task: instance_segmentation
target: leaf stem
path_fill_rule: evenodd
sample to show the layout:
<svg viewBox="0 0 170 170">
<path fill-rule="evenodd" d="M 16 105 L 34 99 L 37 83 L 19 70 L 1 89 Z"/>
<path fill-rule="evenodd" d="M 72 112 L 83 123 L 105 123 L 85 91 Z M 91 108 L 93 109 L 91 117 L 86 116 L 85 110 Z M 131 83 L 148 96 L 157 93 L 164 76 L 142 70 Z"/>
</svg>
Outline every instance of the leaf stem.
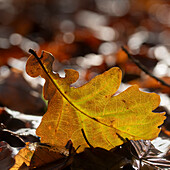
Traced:
<svg viewBox="0 0 170 170">
<path fill-rule="evenodd" d="M 85 134 L 83 127 L 81 130 L 84 138 L 86 142 L 89 146 L 90 148 L 94 148 L 90 143 L 87 138 Z"/>
</svg>

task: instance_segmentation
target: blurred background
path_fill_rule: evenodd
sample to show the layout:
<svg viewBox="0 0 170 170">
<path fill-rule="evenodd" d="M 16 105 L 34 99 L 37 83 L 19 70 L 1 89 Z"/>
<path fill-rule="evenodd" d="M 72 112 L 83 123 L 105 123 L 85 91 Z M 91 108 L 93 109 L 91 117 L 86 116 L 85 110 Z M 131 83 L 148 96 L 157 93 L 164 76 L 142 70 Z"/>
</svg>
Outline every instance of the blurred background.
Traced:
<svg viewBox="0 0 170 170">
<path fill-rule="evenodd" d="M 46 105 L 41 96 L 43 80 L 39 78 L 35 80 L 30 78 L 25 72 L 25 64 L 29 55 L 28 50 L 31 48 L 40 55 L 43 49 L 54 54 L 55 60 L 53 67 L 54 71 L 60 73 L 60 76 L 64 76 L 64 68 L 71 68 L 76 69 L 80 74 L 80 79 L 74 86 L 79 86 L 87 82 L 95 76 L 102 73 L 112 67 L 119 66 L 122 70 L 123 74 L 121 87 L 123 89 L 131 84 L 138 84 L 144 91 L 154 91 L 160 95 L 162 100 L 161 105 L 170 110 L 170 102 L 169 98 L 170 92 L 170 88 L 162 85 L 158 82 L 141 71 L 133 62 L 129 60 L 126 54 L 121 50 L 121 46 L 125 46 L 133 56 L 146 66 L 149 71 L 169 84 L 170 82 L 170 1 L 165 0 L 83 0 L 0 0 L 0 105 L 28 114 L 43 115 L 45 111 Z"/>
</svg>

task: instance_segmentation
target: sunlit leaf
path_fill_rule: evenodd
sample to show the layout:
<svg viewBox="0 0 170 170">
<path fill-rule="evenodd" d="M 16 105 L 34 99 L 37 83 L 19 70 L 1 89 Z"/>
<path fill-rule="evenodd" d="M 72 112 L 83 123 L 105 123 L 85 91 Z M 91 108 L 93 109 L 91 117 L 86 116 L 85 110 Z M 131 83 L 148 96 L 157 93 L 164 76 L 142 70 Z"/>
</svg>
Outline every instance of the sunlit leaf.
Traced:
<svg viewBox="0 0 170 170">
<path fill-rule="evenodd" d="M 71 139 L 75 148 L 81 145 L 79 151 L 83 150 L 87 145 L 82 134 L 81 129 L 83 129 L 89 142 L 95 147 L 99 147 L 107 149 L 110 149 L 123 143 L 122 139 L 128 138 L 129 140 L 152 139 L 157 137 L 160 131 L 161 130 L 157 127 L 162 124 L 165 118 L 163 113 L 155 113 L 151 112 L 160 104 L 160 98 L 157 94 L 141 92 L 136 85 L 130 87 L 119 95 L 113 96 L 120 86 L 122 74 L 120 69 L 116 67 L 110 69 L 102 74 L 97 76 L 86 84 L 78 88 L 69 86 L 79 78 L 79 75 L 77 71 L 70 69 L 65 70 L 65 78 L 61 78 L 58 74 L 54 74 L 52 70 L 52 66 L 54 59 L 52 55 L 47 52 L 43 52 L 41 58 L 31 55 L 27 62 L 26 70 L 29 75 L 33 77 L 42 76 L 46 81 L 44 88 L 44 96 L 47 101 L 48 99 L 48 109 L 45 115 L 43 116 L 42 121 L 36 132 L 41 138 L 41 143 L 47 143 L 58 146 L 63 146 Z"/>
<path fill-rule="evenodd" d="M 30 165 L 30 161 L 34 153 L 34 150 L 31 150 L 29 147 L 29 145 L 25 145 L 27 146 L 19 151 L 19 152 L 15 157 L 15 162 L 14 166 L 9 170 L 17 170 L 23 165 L 21 164 L 25 163 L 27 167 L 28 166 Z"/>
</svg>

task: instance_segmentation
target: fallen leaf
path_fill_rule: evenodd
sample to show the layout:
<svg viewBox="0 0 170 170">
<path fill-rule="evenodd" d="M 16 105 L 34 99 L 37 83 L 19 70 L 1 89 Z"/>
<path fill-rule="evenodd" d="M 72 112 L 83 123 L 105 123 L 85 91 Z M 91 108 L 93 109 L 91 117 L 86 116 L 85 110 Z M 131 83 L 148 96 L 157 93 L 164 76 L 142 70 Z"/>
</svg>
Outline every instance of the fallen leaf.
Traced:
<svg viewBox="0 0 170 170">
<path fill-rule="evenodd" d="M 21 128 L 26 128 L 31 127 L 31 123 L 26 121 L 21 120 L 13 117 L 13 115 L 9 114 L 6 108 L 2 107 L 0 107 L 0 123 L 3 123 L 8 130 L 16 131 L 17 130 Z"/>
<path fill-rule="evenodd" d="M 119 169 L 131 161 L 128 161 L 126 157 L 121 151 L 121 148 L 119 152 L 120 153 L 112 152 L 111 152 L 102 148 L 85 148 L 84 152 L 79 153 L 74 156 L 73 162 L 71 166 L 72 169 L 78 169 L 89 170 L 87 169 L 93 170 L 98 169 L 96 170 L 111 169 L 115 169 L 117 170 Z"/>
<path fill-rule="evenodd" d="M 4 128 L 2 124 L 1 123 L 0 130 L 0 141 L 4 141 L 8 143 L 10 146 L 17 147 L 24 147 L 25 145 L 24 141 L 15 133 L 11 131 Z"/>
<path fill-rule="evenodd" d="M 138 87 L 144 88 L 155 89 L 153 90 L 162 91 L 160 92 L 165 93 L 170 94 L 170 88 L 166 86 L 163 85 L 159 82 L 153 78 L 147 75 L 145 77 L 144 75 L 142 79 L 134 80 L 130 81 L 129 84 L 137 84 L 140 86 Z M 162 80 L 168 84 L 170 84 L 170 77 L 161 77 L 160 79 Z"/>
<path fill-rule="evenodd" d="M 43 145 L 39 145 L 36 149 L 31 159 L 30 166 L 30 168 L 34 168 L 34 167 L 42 169 L 46 167 L 51 168 L 49 167 L 53 168 L 52 167 L 57 169 L 57 166 L 62 166 L 63 164 L 63 168 L 67 163 L 67 156 L 66 156 L 59 151 L 60 150 L 56 151 L 58 150 L 53 151 L 50 147 L 44 147 Z"/>
<path fill-rule="evenodd" d="M 156 138 L 161 130 L 157 127 L 162 124 L 165 118 L 163 113 L 155 113 L 151 112 L 160 104 L 160 96 L 154 93 L 147 93 L 139 91 L 138 87 L 134 85 L 118 95 L 114 96 L 120 85 L 122 75 L 121 70 L 117 67 L 112 68 L 102 74 L 97 76 L 86 84 L 78 88 L 70 87 L 72 83 L 76 82 L 79 76 L 77 71 L 70 69 L 65 70 L 65 78 L 59 77 L 59 74 L 54 74 L 52 70 L 52 66 L 54 59 L 52 55 L 47 52 L 43 52 L 40 59 L 34 52 L 30 50 L 35 56 L 31 55 L 27 62 L 26 69 L 27 72 L 30 76 L 35 77 L 40 76 L 46 79 L 46 82 L 44 86 L 44 96 L 47 101 L 48 99 L 48 109 L 46 113 L 43 117 L 40 125 L 36 131 L 37 135 L 41 137 L 41 143 L 49 143 L 50 145 L 63 146 L 71 139 L 75 148 L 81 145 L 79 152 L 88 146 L 82 135 L 81 129 L 83 129 L 88 139 L 92 146 L 106 149 L 110 149 L 123 143 L 122 139 L 128 138 L 129 140 L 152 139 Z"/>
<path fill-rule="evenodd" d="M 29 85 L 29 83 L 24 79 L 23 74 L 20 70 L 15 69 L 11 69 L 11 73 L 10 73 L 9 77 L 5 78 L 6 79 L 1 80 L 0 85 L 0 105 L 6 107 L 11 108 L 9 109 L 16 110 L 22 112 L 26 114 L 43 115 L 44 111 L 46 106 L 39 93 Z"/>
<path fill-rule="evenodd" d="M 15 161 L 15 162 L 14 166 L 9 170 L 18 170 L 23 164 L 24 163 L 28 166 L 30 165 L 30 161 L 34 153 L 34 149 L 31 149 L 29 148 L 30 146 L 28 143 L 25 148 L 21 149 L 18 154 L 14 157 Z"/>
<path fill-rule="evenodd" d="M 11 46 L 10 48 L 6 49 L 4 49 L 0 48 L 0 66 L 5 65 L 9 64 L 8 63 L 9 58 L 13 57 L 14 58 L 20 58 L 26 56 L 26 53 L 21 50 L 22 49 L 16 46 Z"/>
<path fill-rule="evenodd" d="M 12 156 L 12 150 L 10 146 L 5 142 L 0 142 L 0 169 L 7 170 L 13 166 L 15 161 L 14 162 L 14 158 Z"/>
<path fill-rule="evenodd" d="M 52 146 L 40 143 L 33 143 L 31 144 L 27 143 L 26 147 L 20 150 L 18 154 L 15 157 L 15 163 L 11 170 L 20 169 L 18 168 L 23 169 L 20 167 L 24 166 L 24 168 L 35 169 L 33 168 L 40 169 L 50 169 L 57 168 L 55 169 L 62 168 L 63 168 L 69 165 L 72 161 L 72 157 L 65 155 L 66 154 L 64 153 L 69 151 L 65 148 L 61 148 L 53 150 L 52 151 Z"/>
</svg>

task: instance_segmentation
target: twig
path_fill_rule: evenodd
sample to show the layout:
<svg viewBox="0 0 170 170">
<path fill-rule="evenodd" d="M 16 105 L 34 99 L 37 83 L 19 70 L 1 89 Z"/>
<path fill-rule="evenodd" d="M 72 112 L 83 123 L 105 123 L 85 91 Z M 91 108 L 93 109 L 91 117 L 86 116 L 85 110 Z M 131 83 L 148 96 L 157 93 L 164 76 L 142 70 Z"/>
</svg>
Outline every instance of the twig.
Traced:
<svg viewBox="0 0 170 170">
<path fill-rule="evenodd" d="M 141 70 L 151 77 L 155 79 L 163 85 L 169 87 L 170 87 L 170 84 L 168 84 L 164 81 L 155 76 L 150 72 L 148 71 L 146 67 L 131 55 L 130 54 L 127 50 L 127 49 L 122 46 L 122 50 L 127 54 L 128 58 L 130 58 Z"/>
</svg>

